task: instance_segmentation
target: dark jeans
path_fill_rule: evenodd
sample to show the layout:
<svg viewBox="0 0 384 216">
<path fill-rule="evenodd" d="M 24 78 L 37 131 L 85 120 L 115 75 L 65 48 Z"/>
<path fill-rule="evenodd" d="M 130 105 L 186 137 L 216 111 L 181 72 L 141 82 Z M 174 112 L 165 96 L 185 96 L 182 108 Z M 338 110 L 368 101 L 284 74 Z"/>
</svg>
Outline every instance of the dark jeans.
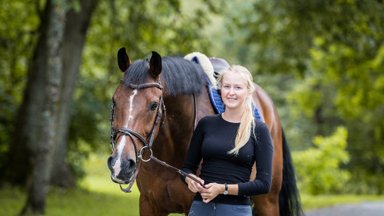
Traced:
<svg viewBox="0 0 384 216">
<path fill-rule="evenodd" d="M 211 202 L 209 203 L 205 203 L 201 201 L 193 201 L 188 216 L 250 216 L 252 215 L 252 211 L 251 206 L 247 205 L 235 205 L 227 204 L 215 203 Z"/>
</svg>

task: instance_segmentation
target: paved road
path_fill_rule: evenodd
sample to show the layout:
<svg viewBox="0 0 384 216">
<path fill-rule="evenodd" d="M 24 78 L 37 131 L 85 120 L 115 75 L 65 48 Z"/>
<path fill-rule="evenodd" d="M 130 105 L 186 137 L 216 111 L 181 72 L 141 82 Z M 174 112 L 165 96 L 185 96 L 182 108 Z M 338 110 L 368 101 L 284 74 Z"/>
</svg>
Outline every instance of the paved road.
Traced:
<svg viewBox="0 0 384 216">
<path fill-rule="evenodd" d="M 307 216 L 384 216 L 384 203 L 382 202 L 362 202 L 364 203 L 351 204 L 334 206 L 332 207 L 326 208 L 310 211 L 305 214 Z"/>
</svg>

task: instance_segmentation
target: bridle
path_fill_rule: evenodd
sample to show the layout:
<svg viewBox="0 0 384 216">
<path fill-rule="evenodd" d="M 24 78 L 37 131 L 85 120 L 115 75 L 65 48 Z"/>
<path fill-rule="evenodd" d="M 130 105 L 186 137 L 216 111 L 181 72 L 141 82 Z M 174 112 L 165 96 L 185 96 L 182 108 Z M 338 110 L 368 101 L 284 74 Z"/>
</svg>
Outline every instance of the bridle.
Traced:
<svg viewBox="0 0 384 216">
<path fill-rule="evenodd" d="M 113 127 L 114 115 L 115 104 L 113 102 L 111 111 L 110 122 L 111 126 L 110 137 L 110 142 L 112 146 L 112 152 L 115 147 L 115 140 L 117 140 L 117 135 L 120 134 L 123 136 L 128 136 L 131 140 L 133 144 L 135 150 L 136 160 L 136 164 L 134 174 L 130 181 L 127 188 L 123 188 L 120 183 L 120 188 L 122 191 L 127 193 L 130 192 L 139 171 L 140 162 L 148 162 L 152 160 L 166 167 L 173 169 L 181 175 L 190 178 L 194 181 L 205 187 L 201 182 L 194 177 L 187 173 L 157 158 L 153 155 L 152 148 L 154 137 L 155 131 L 164 118 L 166 114 L 166 109 L 163 98 L 161 95 L 159 104 L 157 107 L 156 116 L 151 131 L 147 137 L 144 136 L 134 131 L 129 128 L 121 127 L 123 128 L 117 128 Z M 146 83 L 137 85 L 137 84 L 126 83 L 122 79 L 121 83 L 125 86 L 132 89 L 137 90 L 154 87 L 163 90 L 163 86 L 158 82 Z M 144 146 L 137 152 L 136 144 L 133 137 L 137 138 Z M 196 104 L 195 97 L 193 94 L 194 112 L 194 118 L 196 121 Z M 149 151 L 149 155 L 146 159 L 142 156 L 147 149 Z M 149 142 L 146 141 L 149 140 Z"/>
<path fill-rule="evenodd" d="M 129 128 L 124 127 L 118 128 L 113 127 L 114 115 L 115 104 L 113 102 L 111 112 L 110 121 L 111 125 L 110 136 L 110 142 L 112 146 L 112 152 L 115 147 L 115 140 L 117 140 L 117 135 L 119 134 L 123 136 L 128 136 L 131 140 L 133 144 L 135 150 L 136 160 L 136 164 L 134 174 L 129 183 L 128 188 L 124 189 L 120 183 L 120 188 L 125 192 L 130 192 L 131 187 L 132 187 L 137 175 L 139 170 L 138 168 L 141 161 L 146 162 L 150 161 L 153 157 L 152 147 L 154 139 L 155 130 L 162 120 L 166 112 L 164 101 L 161 95 L 159 105 L 157 106 L 156 115 L 152 128 L 148 136 L 145 137 L 139 133 L 134 131 Z M 140 90 L 148 88 L 152 88 L 154 87 L 163 90 L 163 86 L 158 82 L 138 84 L 125 83 L 122 79 L 121 83 L 125 86 L 132 89 L 136 90 Z M 137 138 L 144 146 L 137 152 L 136 144 L 133 137 Z M 148 158 L 143 157 L 145 150 L 148 150 L 150 154 Z"/>
<path fill-rule="evenodd" d="M 156 115 L 154 124 L 148 137 L 149 138 L 149 142 L 146 141 L 146 138 L 138 133 L 128 128 L 113 128 L 114 112 L 115 105 L 113 102 L 112 106 L 111 117 L 110 116 L 111 125 L 110 142 L 112 146 L 112 151 L 114 148 L 115 144 L 114 140 L 117 133 L 122 133 L 123 135 L 132 136 L 136 137 L 138 139 L 143 143 L 144 147 L 152 147 L 154 135 L 154 130 L 155 132 L 156 127 L 160 122 L 163 117 L 163 113 L 166 111 L 165 106 L 163 99 L 163 97 L 160 97 L 160 101 L 158 106 L 157 107 Z M 121 81 L 123 85 L 129 88 L 138 90 L 155 87 L 160 89 L 161 91 L 164 87 L 159 83 L 155 82 L 151 83 L 146 83 L 137 85 L 135 84 L 128 84 L 123 81 Z"/>
</svg>

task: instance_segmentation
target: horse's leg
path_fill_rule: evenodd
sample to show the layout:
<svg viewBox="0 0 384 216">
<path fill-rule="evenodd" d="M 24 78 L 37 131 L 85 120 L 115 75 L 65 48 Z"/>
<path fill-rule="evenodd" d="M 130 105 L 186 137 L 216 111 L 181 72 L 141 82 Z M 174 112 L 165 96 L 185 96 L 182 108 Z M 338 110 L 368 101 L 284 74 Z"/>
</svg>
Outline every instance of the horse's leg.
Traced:
<svg viewBox="0 0 384 216">
<path fill-rule="evenodd" d="M 167 214 L 161 213 L 161 211 L 160 209 L 156 207 L 154 203 L 151 204 L 151 202 L 146 196 L 140 195 L 139 204 L 140 202 L 139 208 L 140 206 L 140 216 L 167 216 Z"/>
<path fill-rule="evenodd" d="M 279 196 L 278 194 L 268 193 L 270 194 L 255 196 L 253 196 L 252 199 L 254 203 L 255 211 L 255 215 L 260 216 L 279 216 Z"/>
<path fill-rule="evenodd" d="M 141 175 L 138 179 L 137 183 L 140 190 L 140 215 L 143 216 L 160 216 L 167 215 L 170 213 L 185 213 L 189 210 L 194 194 L 189 191 L 185 183 L 181 181 L 178 173 L 166 167 L 159 166 L 153 163 L 151 164 L 156 166 L 148 170 L 149 166 L 141 166 Z M 150 173 L 153 176 L 149 176 Z"/>
<path fill-rule="evenodd" d="M 140 194 L 139 203 L 140 216 L 145 216 L 154 215 L 154 211 L 152 209 L 149 201 L 145 196 L 141 195 Z"/>
<path fill-rule="evenodd" d="M 177 176 L 175 180 L 174 178 L 168 185 L 167 190 L 170 201 L 177 204 L 178 210 L 177 208 L 177 212 L 182 212 L 187 215 L 189 211 L 194 195 L 188 188 L 186 184 L 185 183 L 181 181 L 179 176 Z"/>
</svg>

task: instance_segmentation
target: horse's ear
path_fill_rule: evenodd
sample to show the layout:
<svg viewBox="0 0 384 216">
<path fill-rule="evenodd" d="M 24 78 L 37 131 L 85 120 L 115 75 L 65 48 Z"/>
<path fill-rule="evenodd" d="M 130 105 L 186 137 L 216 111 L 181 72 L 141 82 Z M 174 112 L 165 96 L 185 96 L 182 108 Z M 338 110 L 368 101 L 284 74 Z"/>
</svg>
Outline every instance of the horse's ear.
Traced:
<svg viewBox="0 0 384 216">
<path fill-rule="evenodd" d="M 161 73 L 162 69 L 162 59 L 160 55 L 157 52 L 153 51 L 152 50 L 152 55 L 150 59 L 149 66 L 150 66 L 149 71 L 152 76 L 152 77 L 157 78 L 160 73 Z"/>
<path fill-rule="evenodd" d="M 125 47 L 123 47 L 118 50 L 118 65 L 121 71 L 124 72 L 127 70 L 131 63 L 129 58 L 126 52 L 126 51 Z"/>
</svg>

